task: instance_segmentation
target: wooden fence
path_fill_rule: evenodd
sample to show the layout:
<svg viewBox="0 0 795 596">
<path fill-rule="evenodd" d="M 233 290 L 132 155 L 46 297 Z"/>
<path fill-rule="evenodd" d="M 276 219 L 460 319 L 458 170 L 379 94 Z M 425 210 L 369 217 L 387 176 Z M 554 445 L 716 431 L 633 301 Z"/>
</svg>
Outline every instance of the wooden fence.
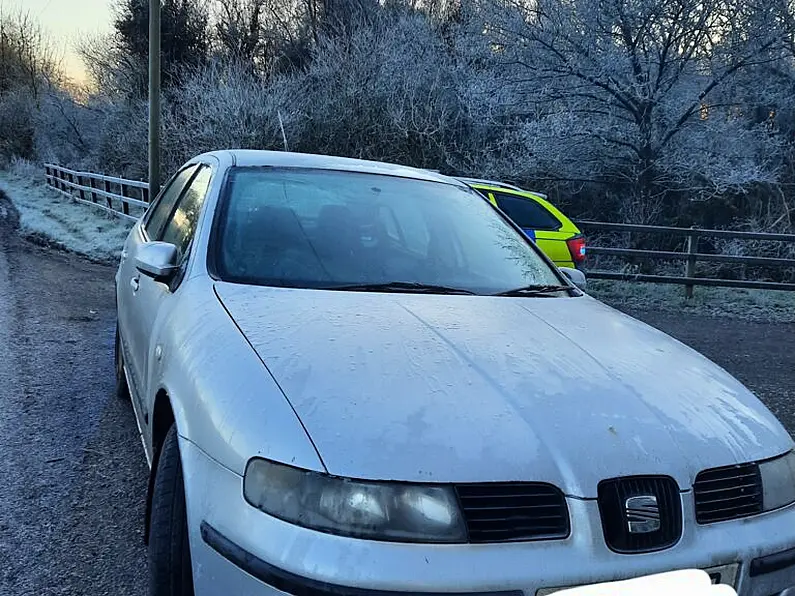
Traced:
<svg viewBox="0 0 795 596">
<path fill-rule="evenodd" d="M 684 251 L 673 251 L 618 248 L 588 244 L 588 255 L 604 255 L 636 261 L 683 261 L 682 275 L 657 275 L 588 269 L 586 260 L 586 276 L 596 279 L 675 284 L 684 285 L 687 298 L 692 297 L 695 285 L 795 291 L 795 282 L 713 278 L 696 276 L 696 265 L 700 262 L 724 263 L 740 265 L 795 269 L 795 259 L 717 254 L 699 252 L 699 239 L 703 237 L 795 243 L 795 234 L 765 233 L 642 225 L 588 221 L 577 221 L 578 225 L 585 231 L 586 238 L 590 237 L 589 232 L 621 232 L 679 236 L 685 238 Z M 68 169 L 54 164 L 45 164 L 46 182 L 62 193 L 78 201 L 104 210 L 134 221 L 144 212 L 149 203 L 148 183 Z"/>
<path fill-rule="evenodd" d="M 63 194 L 85 204 L 102 209 L 115 215 L 132 220 L 137 220 L 149 205 L 149 191 L 147 182 L 129 180 L 120 178 L 73 170 L 52 164 L 45 164 L 45 173 L 47 184 L 51 186 Z"/>
<path fill-rule="evenodd" d="M 745 232 L 692 228 L 683 228 L 588 221 L 577 221 L 578 225 L 584 230 L 587 238 L 590 231 L 641 233 L 684 237 L 684 251 L 649 250 L 589 245 L 587 249 L 589 255 L 603 255 L 643 261 L 684 261 L 682 276 L 640 274 L 600 270 L 585 270 L 588 278 L 628 281 L 675 284 L 685 285 L 686 297 L 692 298 L 695 285 L 740 288 L 785 290 L 795 291 L 795 283 L 755 280 L 696 277 L 696 263 L 701 262 L 724 263 L 740 265 L 795 269 L 795 259 L 717 254 L 699 252 L 699 239 L 705 237 L 731 239 L 743 241 L 755 240 L 790 243 L 795 243 L 795 234 Z"/>
</svg>

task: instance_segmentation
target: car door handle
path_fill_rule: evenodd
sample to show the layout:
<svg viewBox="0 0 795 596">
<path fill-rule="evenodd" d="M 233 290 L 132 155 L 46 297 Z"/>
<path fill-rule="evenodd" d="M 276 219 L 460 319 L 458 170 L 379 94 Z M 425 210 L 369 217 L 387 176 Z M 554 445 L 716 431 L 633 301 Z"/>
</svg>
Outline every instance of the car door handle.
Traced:
<svg viewBox="0 0 795 596">
<path fill-rule="evenodd" d="M 130 284 L 134 293 L 138 291 L 140 278 L 141 277 L 137 276 L 132 278 L 131 277 Z"/>
</svg>

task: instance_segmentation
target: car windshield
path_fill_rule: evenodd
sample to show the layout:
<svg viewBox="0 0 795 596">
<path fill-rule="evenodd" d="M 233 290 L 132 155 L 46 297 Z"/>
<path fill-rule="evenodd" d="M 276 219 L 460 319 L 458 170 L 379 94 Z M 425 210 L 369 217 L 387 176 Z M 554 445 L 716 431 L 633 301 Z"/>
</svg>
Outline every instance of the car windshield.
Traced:
<svg viewBox="0 0 795 596">
<path fill-rule="evenodd" d="M 411 291 L 421 287 L 431 291 L 448 289 L 462 293 L 495 294 L 529 286 L 560 286 L 562 280 L 517 231 L 508 224 L 478 193 L 450 184 L 375 174 L 325 170 L 240 167 L 231 169 L 224 192 L 214 246 L 216 274 L 223 280 L 260 285 L 307 288 L 348 289 L 386 284 L 396 291 Z"/>
</svg>

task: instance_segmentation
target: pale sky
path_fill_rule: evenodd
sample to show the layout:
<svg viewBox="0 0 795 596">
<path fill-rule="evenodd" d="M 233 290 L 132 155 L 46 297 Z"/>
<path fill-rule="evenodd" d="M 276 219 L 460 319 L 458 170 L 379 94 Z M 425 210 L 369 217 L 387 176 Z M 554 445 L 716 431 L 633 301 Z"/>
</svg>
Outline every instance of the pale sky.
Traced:
<svg viewBox="0 0 795 596">
<path fill-rule="evenodd" d="M 20 9 L 26 11 L 40 23 L 45 33 L 51 35 L 54 44 L 63 55 L 65 70 L 68 76 L 78 81 L 83 81 L 85 77 L 83 64 L 76 52 L 75 45 L 81 36 L 91 36 L 110 30 L 112 18 L 112 0 L 0 0 L 0 8 L 4 11 L 16 11 Z"/>
</svg>

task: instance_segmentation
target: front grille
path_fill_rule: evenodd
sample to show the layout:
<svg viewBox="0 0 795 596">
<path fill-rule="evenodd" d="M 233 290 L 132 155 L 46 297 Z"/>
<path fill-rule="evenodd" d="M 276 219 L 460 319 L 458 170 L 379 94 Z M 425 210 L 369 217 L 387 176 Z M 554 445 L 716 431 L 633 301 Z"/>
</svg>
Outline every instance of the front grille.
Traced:
<svg viewBox="0 0 795 596">
<path fill-rule="evenodd" d="M 730 466 L 702 471 L 696 478 L 694 485 L 696 520 L 700 525 L 745 517 L 761 513 L 763 508 L 763 494 L 761 477 L 758 464 L 747 464 Z"/>
<path fill-rule="evenodd" d="M 605 541 L 611 550 L 621 553 L 634 553 L 655 551 L 670 547 L 679 541 L 682 531 L 682 508 L 678 485 L 674 479 L 666 476 L 635 476 L 604 480 L 598 484 L 598 500 Z M 645 502 L 647 508 L 639 513 L 631 510 L 630 504 L 636 500 Z M 653 520 L 653 526 L 647 526 L 641 522 Z"/>
<path fill-rule="evenodd" d="M 541 483 L 483 483 L 457 485 L 456 490 L 462 508 L 468 531 L 469 541 L 475 543 L 486 543 L 566 538 L 569 533 L 569 518 L 565 498 L 561 491 L 552 485 Z"/>
</svg>

